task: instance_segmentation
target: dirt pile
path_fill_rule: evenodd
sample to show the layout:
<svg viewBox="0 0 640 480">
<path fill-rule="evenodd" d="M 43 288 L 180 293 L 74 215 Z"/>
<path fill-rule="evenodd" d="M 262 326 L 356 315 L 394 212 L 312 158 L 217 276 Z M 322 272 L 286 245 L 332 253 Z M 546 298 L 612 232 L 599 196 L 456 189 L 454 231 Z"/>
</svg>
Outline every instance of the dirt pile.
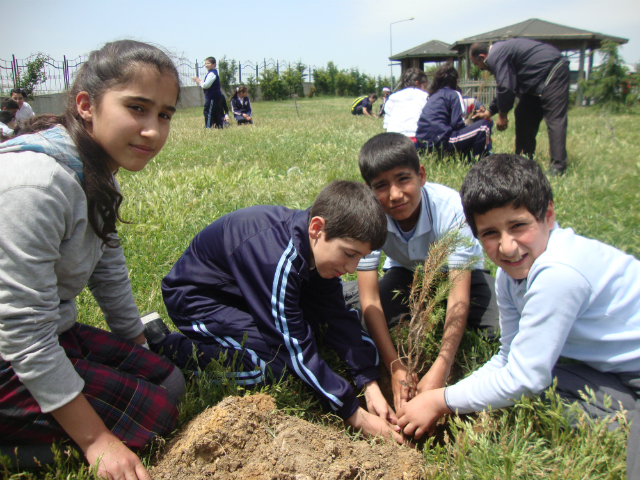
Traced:
<svg viewBox="0 0 640 480">
<path fill-rule="evenodd" d="M 319 480 L 366 479 L 411 480 L 423 478 L 423 461 L 420 452 L 386 442 L 374 445 L 365 440 L 351 440 L 335 428 L 315 425 L 275 410 L 275 404 L 270 396 L 260 394 L 246 397 L 228 397 L 217 405 L 206 410 L 188 424 L 171 442 L 155 466 L 148 471 L 155 480 L 239 479 L 256 480 Z"/>
</svg>

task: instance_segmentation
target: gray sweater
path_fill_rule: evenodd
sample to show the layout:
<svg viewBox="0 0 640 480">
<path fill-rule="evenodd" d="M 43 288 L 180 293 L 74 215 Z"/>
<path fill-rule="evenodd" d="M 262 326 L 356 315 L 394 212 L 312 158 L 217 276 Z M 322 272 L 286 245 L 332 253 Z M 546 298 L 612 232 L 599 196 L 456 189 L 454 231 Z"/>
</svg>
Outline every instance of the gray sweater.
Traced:
<svg viewBox="0 0 640 480">
<path fill-rule="evenodd" d="M 59 344 L 57 336 L 73 326 L 77 317 L 75 298 L 87 284 L 98 303 L 112 332 L 130 340 L 144 331 L 133 297 L 122 248 L 106 248 L 90 226 L 87 216 L 87 200 L 78 178 L 72 169 L 47 154 L 26 151 L 0 154 L 0 286 L 0 358 L 10 363 L 21 381 L 28 389 L 45 413 L 65 405 L 82 391 L 84 384 Z"/>
</svg>

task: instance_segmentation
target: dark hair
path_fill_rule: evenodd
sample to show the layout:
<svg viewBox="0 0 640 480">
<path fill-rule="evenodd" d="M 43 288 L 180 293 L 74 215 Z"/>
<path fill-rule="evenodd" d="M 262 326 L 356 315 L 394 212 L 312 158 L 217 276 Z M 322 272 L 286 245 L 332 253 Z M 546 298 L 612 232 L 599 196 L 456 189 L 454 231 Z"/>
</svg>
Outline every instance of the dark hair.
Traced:
<svg viewBox="0 0 640 480">
<path fill-rule="evenodd" d="M 19 94 L 26 98 L 26 93 L 20 88 L 15 88 L 10 90 L 10 95 L 17 94 Z"/>
<path fill-rule="evenodd" d="M 238 97 L 238 93 L 241 93 L 248 92 L 248 87 L 244 85 L 239 85 L 241 86 L 236 87 L 232 96 L 232 98 L 234 98 Z"/>
<path fill-rule="evenodd" d="M 205 62 L 209 61 L 211 63 L 215 65 L 217 65 L 217 63 L 215 57 L 210 57 L 212 56 L 205 58 Z"/>
<path fill-rule="evenodd" d="M 471 46 L 470 51 L 470 57 L 477 59 L 478 59 L 480 54 L 487 55 L 488 55 L 490 47 L 490 43 L 476 43 Z"/>
<path fill-rule="evenodd" d="M 428 83 L 428 77 L 422 69 L 416 68 L 409 68 L 403 73 L 400 81 L 401 89 L 412 87 L 416 87 L 416 83 L 420 84 L 424 83 Z"/>
<path fill-rule="evenodd" d="M 322 217 L 325 221 L 324 231 L 327 239 L 338 238 L 347 238 L 357 240 L 369 244 L 372 250 L 380 250 L 386 241 L 387 231 L 387 220 L 381 205 L 372 191 L 362 183 L 340 180 L 334 180 L 322 189 L 315 199 L 309 213 L 309 222 L 314 217 Z"/>
<path fill-rule="evenodd" d="M 15 109 L 19 109 L 19 106 L 17 102 L 9 97 L 2 99 L 0 109 L 5 110 Z"/>
<path fill-rule="evenodd" d="M 5 124 L 11 121 L 14 117 L 9 110 L 0 110 L 0 122 L 5 123 Z"/>
<path fill-rule="evenodd" d="M 463 182 L 460 190 L 465 216 L 475 236 L 477 236 L 477 229 L 474 215 L 481 215 L 493 209 L 510 205 L 517 209 L 523 206 L 539 221 L 543 220 L 549 204 L 553 199 L 552 189 L 540 166 L 534 160 L 513 154 L 494 154 L 481 160 L 470 169 Z"/>
<path fill-rule="evenodd" d="M 67 95 L 65 111 L 62 116 L 44 115 L 33 117 L 20 129 L 20 134 L 31 133 L 47 129 L 59 124 L 64 126 L 76 145 L 83 167 L 83 188 L 87 198 L 89 222 L 96 234 L 107 246 L 116 247 L 119 243 L 108 235 L 116 232 L 116 220 L 123 221 L 119 214 L 119 208 L 122 202 L 122 196 L 116 187 L 112 173 L 109 167 L 111 160 L 102 146 L 87 132 L 84 122 L 77 111 L 76 98 L 79 92 L 88 92 L 92 105 L 98 106 L 105 92 L 117 86 L 125 84 L 133 80 L 142 67 L 152 68 L 162 74 L 169 73 L 175 77 L 179 97 L 180 84 L 178 71 L 169 56 L 157 47 L 133 40 L 121 40 L 105 44 L 100 50 L 91 52 L 87 61 L 81 66 Z"/>
<path fill-rule="evenodd" d="M 389 132 L 379 134 L 373 137 L 366 142 L 361 149 L 359 155 L 359 167 L 362 176 L 368 186 L 380 174 L 400 166 L 407 166 L 417 173 L 419 172 L 420 166 L 419 158 L 414 143 L 406 136 L 400 133 Z"/>
<path fill-rule="evenodd" d="M 458 91 L 458 80 L 459 76 L 457 71 L 451 63 L 446 63 L 437 69 L 434 75 L 432 84 L 430 86 L 428 91 L 429 95 L 432 95 L 442 88 L 447 87 Z"/>
<path fill-rule="evenodd" d="M 373 93 L 372 93 L 368 94 L 369 99 L 370 98 L 374 98 L 372 99 L 377 100 L 378 97 L 377 94 Z"/>
</svg>

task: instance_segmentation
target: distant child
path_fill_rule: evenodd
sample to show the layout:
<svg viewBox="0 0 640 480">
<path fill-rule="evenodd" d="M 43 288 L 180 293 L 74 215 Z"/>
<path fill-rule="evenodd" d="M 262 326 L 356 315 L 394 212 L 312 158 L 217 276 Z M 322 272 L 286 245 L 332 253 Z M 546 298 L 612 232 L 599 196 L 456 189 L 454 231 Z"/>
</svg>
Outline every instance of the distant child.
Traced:
<svg viewBox="0 0 640 480">
<path fill-rule="evenodd" d="M 383 123 L 383 127 L 388 132 L 394 132 L 403 134 L 408 137 L 416 144 L 416 135 L 418 120 L 424 107 L 427 102 L 428 96 L 427 90 L 428 82 L 428 77 L 421 69 L 415 68 L 409 68 L 403 74 L 401 80 L 401 89 L 389 97 L 385 109 L 386 115 Z"/>
<path fill-rule="evenodd" d="M 249 124 L 253 124 L 252 115 L 252 109 L 250 101 L 248 97 L 248 88 L 244 85 L 236 88 L 235 92 L 231 99 L 231 110 L 238 124 L 238 125 Z"/>
<path fill-rule="evenodd" d="M 486 120 L 482 120 L 467 126 L 465 120 L 466 107 L 458 86 L 458 72 L 452 65 L 447 63 L 437 70 L 429 90 L 429 99 L 420 116 L 416 136 L 417 140 L 425 146 L 430 151 L 437 150 L 447 153 L 471 153 L 475 156 L 483 156 L 487 151 L 490 140 L 492 123 Z"/>
<path fill-rule="evenodd" d="M 11 112 L 7 110 L 0 110 L 0 141 L 5 141 L 3 140 L 14 133 L 14 130 L 8 126 L 12 122 L 14 118 Z"/>
<path fill-rule="evenodd" d="M 8 128 L 14 129 L 16 126 L 16 121 L 15 117 L 19 107 L 17 102 L 9 97 L 2 99 L 0 109 L 1 107 L 1 111 L 6 111 L 10 113 L 11 118 L 7 124 Z"/>
<path fill-rule="evenodd" d="M 375 103 L 378 97 L 375 93 L 372 93 L 367 96 L 362 96 L 357 98 L 353 103 L 351 107 L 351 111 L 352 115 L 363 115 L 375 118 L 378 116 L 372 113 L 373 103 Z"/>
<path fill-rule="evenodd" d="M 378 113 L 378 117 L 384 117 L 385 113 L 385 106 L 388 99 L 391 93 L 391 91 L 389 87 L 383 87 L 382 92 L 382 102 Z"/>
<path fill-rule="evenodd" d="M 409 310 L 407 299 L 416 266 L 423 264 L 433 243 L 449 232 L 462 226 L 461 233 L 470 243 L 456 249 L 449 258 L 448 266 L 451 277 L 458 279 L 449 295 L 444 330 L 440 352 L 430 369 L 418 384 L 418 391 L 442 388 L 445 384 L 466 325 L 483 330 L 487 336 L 493 337 L 498 320 L 492 276 L 484 269 L 482 248 L 467 226 L 463 226 L 464 216 L 459 193 L 445 186 L 427 182 L 424 166 L 420 165 L 416 148 L 407 136 L 397 133 L 384 133 L 375 136 L 365 143 L 359 154 L 359 166 L 362 177 L 375 195 L 386 213 L 388 234 L 384 245 L 360 261 L 357 268 L 357 281 L 345 283 L 344 290 L 348 305 L 362 312 L 367 327 L 393 380 L 392 385 L 396 409 L 400 408 L 413 395 L 406 386 L 407 372 L 397 361 L 398 357 L 389 333 L 389 327 L 396 324 Z M 379 279 L 378 272 L 381 252 L 385 252 L 384 275 Z M 461 266 L 467 266 L 473 262 L 471 271 L 460 271 Z"/>
<path fill-rule="evenodd" d="M 335 181 L 323 188 L 309 210 L 293 210 L 280 206 L 255 206 L 235 211 L 216 220 L 198 234 L 162 282 L 163 297 L 170 317 L 181 332 L 170 334 L 159 318 L 147 328 L 158 333 L 150 342 L 152 349 L 176 359 L 178 366 L 189 367 L 194 347 L 202 369 L 226 351 L 229 361 L 238 352 L 243 371 L 234 373 L 237 381 L 245 385 L 254 385 L 281 378 L 284 372 L 297 376 L 315 391 L 323 404 L 353 427 L 367 434 L 391 436 L 402 444 L 402 438 L 396 433 L 395 416 L 378 388 L 377 352 L 371 338 L 363 331 L 357 314 L 345 307 L 340 276 L 354 272 L 361 257 L 382 246 L 386 237 L 385 216 L 376 198 L 366 186 L 357 182 Z M 363 388 L 369 412 L 361 408 L 349 382 L 330 369 L 319 355 L 315 334 L 321 336 L 346 365 L 358 388 Z"/>
<path fill-rule="evenodd" d="M 97 466 L 97 476 L 110 478 L 151 479 L 133 451 L 174 430 L 178 415 L 177 403 L 185 388 L 182 372 L 166 359 L 146 349 L 144 329 L 133 295 L 129 275 L 116 228 L 122 196 L 114 174 L 119 170 L 140 171 L 164 146 L 179 95 L 179 73 L 170 58 L 156 47 L 130 40 L 112 42 L 91 53 L 76 75 L 62 116 L 40 115 L 21 125 L 21 135 L 0 144 L 0 353 L 0 453 L 12 456 L 16 446 L 22 467 L 34 464 L 34 456 L 42 463 L 53 460 L 51 442 L 70 438 L 81 448 L 90 466 Z M 75 299 L 87 286 L 103 313 L 110 332 L 79 322 Z"/>
<path fill-rule="evenodd" d="M 15 88 L 10 91 L 11 95 L 11 99 L 15 101 L 18 105 L 18 109 L 15 115 L 16 122 L 19 123 L 35 115 L 30 105 L 25 101 L 26 95 L 22 89 L 18 88 Z"/>
<path fill-rule="evenodd" d="M 207 71 L 206 77 L 202 80 L 196 76 L 191 78 L 203 88 L 205 97 L 204 113 L 205 121 L 205 128 L 223 128 L 222 120 L 223 118 L 220 112 L 219 104 L 222 95 L 220 79 L 216 67 L 216 59 L 213 57 L 207 57 L 204 64 Z"/>
<path fill-rule="evenodd" d="M 222 92 L 219 104 L 219 109 L 222 120 L 223 127 L 225 128 L 230 126 L 229 121 L 229 109 L 226 97 Z"/>
<path fill-rule="evenodd" d="M 538 394 L 551 385 L 553 378 L 557 378 L 556 392 L 570 402 L 576 401 L 593 416 L 602 417 L 613 414 L 621 403 L 633 419 L 627 453 L 627 478 L 640 478 L 640 280 L 640 263 L 637 259 L 603 243 L 576 235 L 573 230 L 560 228 L 556 221 L 551 187 L 541 168 L 535 161 L 511 153 L 489 156 L 471 168 L 460 189 L 467 220 L 489 257 L 498 267 L 496 289 L 500 315 L 501 346 L 499 352 L 481 368 L 455 385 L 421 393 L 398 412 L 399 421 L 405 432 L 420 437 L 445 413 L 467 413 L 510 406 L 523 395 Z M 586 403 L 580 395 L 589 386 L 596 394 L 596 405 Z M 557 364 L 560 356 L 580 362 Z M 604 406 L 604 394 L 611 396 L 611 407 Z"/>
</svg>

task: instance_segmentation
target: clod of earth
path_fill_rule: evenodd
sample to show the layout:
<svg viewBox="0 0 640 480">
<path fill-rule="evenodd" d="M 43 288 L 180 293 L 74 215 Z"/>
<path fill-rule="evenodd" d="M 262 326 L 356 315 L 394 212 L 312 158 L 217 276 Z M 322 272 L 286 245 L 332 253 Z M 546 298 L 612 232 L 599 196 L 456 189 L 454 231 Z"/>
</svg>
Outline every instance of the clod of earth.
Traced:
<svg viewBox="0 0 640 480">
<path fill-rule="evenodd" d="M 245 397 L 228 397 L 215 406 L 207 409 L 186 425 L 170 443 L 155 465 L 148 471 L 155 480 L 241 479 L 256 480 L 339 480 L 345 479 L 410 480 L 424 478 L 424 463 L 421 454 L 415 450 L 388 442 L 375 443 L 367 440 L 352 440 L 335 427 L 316 425 L 276 410 L 274 400 L 268 395 L 258 394 Z"/>
</svg>

